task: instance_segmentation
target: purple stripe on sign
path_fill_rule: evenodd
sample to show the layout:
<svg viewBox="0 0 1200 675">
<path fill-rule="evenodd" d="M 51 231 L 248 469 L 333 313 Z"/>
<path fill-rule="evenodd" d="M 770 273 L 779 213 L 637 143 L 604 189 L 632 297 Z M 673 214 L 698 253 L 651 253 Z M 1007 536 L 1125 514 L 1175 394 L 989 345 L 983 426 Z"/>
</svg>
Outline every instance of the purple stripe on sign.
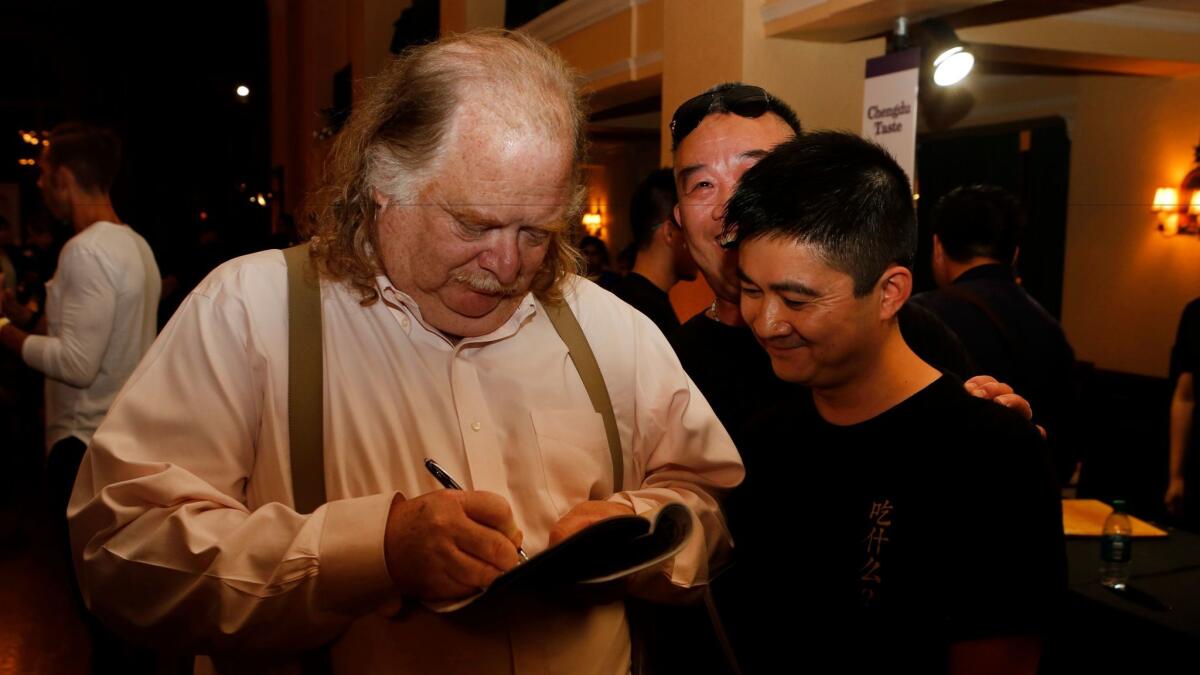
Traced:
<svg viewBox="0 0 1200 675">
<path fill-rule="evenodd" d="M 866 63 L 866 77 L 871 78 L 911 69 L 918 68 L 920 64 L 921 48 L 915 47 L 906 50 L 868 59 Z"/>
</svg>

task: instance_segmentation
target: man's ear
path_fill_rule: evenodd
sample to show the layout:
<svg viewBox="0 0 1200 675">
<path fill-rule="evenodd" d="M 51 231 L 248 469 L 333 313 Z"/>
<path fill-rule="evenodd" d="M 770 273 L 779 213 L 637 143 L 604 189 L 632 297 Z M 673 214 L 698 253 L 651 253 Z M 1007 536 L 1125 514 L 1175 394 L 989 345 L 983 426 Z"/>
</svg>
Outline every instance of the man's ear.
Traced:
<svg viewBox="0 0 1200 675">
<path fill-rule="evenodd" d="M 664 242 L 673 248 L 679 245 L 682 233 L 677 228 L 669 218 L 662 221 L 656 229 L 655 234 L 663 237 Z"/>
<path fill-rule="evenodd" d="M 908 268 L 898 265 L 894 265 L 887 268 L 881 277 L 879 284 L 880 290 L 880 319 L 885 320 L 892 320 L 912 294 L 912 272 Z"/>
<path fill-rule="evenodd" d="M 75 174 L 68 166 L 55 166 L 51 169 L 54 175 L 54 183 L 62 190 L 71 195 L 77 195 L 84 192 L 80 187 Z"/>
</svg>

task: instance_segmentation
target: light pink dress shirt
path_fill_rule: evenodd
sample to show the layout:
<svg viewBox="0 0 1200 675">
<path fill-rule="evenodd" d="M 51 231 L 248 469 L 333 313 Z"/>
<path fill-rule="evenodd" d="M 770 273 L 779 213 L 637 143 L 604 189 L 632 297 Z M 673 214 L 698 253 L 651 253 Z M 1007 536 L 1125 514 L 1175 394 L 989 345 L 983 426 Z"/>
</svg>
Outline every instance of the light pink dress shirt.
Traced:
<svg viewBox="0 0 1200 675">
<path fill-rule="evenodd" d="M 336 673 L 625 673 L 630 645 L 622 603 L 522 598 L 441 615 L 396 595 L 384 561 L 384 527 L 394 492 L 410 498 L 441 488 L 421 463 L 431 456 L 470 489 L 494 491 L 509 500 L 530 556 L 545 548 L 550 527 L 574 505 L 589 499 L 611 499 L 643 513 L 674 500 L 687 504 L 697 516 L 696 533 L 682 553 L 638 586 L 686 587 L 706 583 L 709 566 L 727 552 L 730 542 L 713 495 L 739 484 L 745 472 L 732 442 L 656 327 L 643 315 L 585 279 L 570 279 L 567 297 L 595 353 L 612 399 L 624 454 L 625 492 L 614 494 L 605 430 L 561 341 L 533 295 L 493 334 L 452 342 L 424 323 L 415 302 L 379 277 L 383 300 L 364 308 L 344 285 L 323 283 L 325 464 L 328 503 L 308 516 L 292 510 L 287 413 L 287 327 L 285 267 L 280 251 L 267 251 L 231 261 L 212 273 L 185 301 L 119 396 L 83 462 L 69 510 L 81 584 L 92 610 L 127 633 L 212 654 L 219 672 L 294 671 L 295 661 L 264 655 L 337 639 L 331 652 Z"/>
</svg>

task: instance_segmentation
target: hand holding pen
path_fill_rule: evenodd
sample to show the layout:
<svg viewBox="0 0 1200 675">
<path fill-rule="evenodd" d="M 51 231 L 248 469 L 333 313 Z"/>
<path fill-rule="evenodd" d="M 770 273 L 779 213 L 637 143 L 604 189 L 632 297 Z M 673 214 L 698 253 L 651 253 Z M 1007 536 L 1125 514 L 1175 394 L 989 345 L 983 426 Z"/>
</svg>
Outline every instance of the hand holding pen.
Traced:
<svg viewBox="0 0 1200 675">
<path fill-rule="evenodd" d="M 462 487 L 454 478 L 432 459 L 425 459 L 425 467 L 439 482 L 445 489 L 463 491 Z M 521 546 L 517 546 L 517 552 L 522 562 L 528 562 L 528 557 Z"/>
<path fill-rule="evenodd" d="M 500 495 L 482 490 L 467 491 L 448 489 L 428 492 L 412 498 L 397 493 L 391 499 L 384 531 L 384 557 L 388 573 L 395 587 L 403 596 L 423 600 L 455 600 L 473 595 L 491 585 L 498 577 L 522 563 L 516 549 L 522 544 L 522 534 L 516 524 L 508 501 Z"/>
</svg>

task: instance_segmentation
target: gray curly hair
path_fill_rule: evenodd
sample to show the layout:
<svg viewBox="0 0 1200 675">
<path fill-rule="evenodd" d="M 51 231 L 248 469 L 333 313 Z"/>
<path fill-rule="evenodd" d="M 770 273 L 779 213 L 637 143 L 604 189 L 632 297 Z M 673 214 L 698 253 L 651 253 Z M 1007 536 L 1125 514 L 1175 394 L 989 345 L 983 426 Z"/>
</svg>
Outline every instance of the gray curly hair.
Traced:
<svg viewBox="0 0 1200 675">
<path fill-rule="evenodd" d="M 562 302 L 561 280 L 581 269 L 581 255 L 573 243 L 584 192 L 581 173 L 587 147 L 585 127 L 586 117 L 577 75 L 558 54 L 545 45 L 521 33 L 490 29 L 445 37 L 437 42 L 405 50 L 375 79 L 333 144 L 321 184 L 306 204 L 305 233 L 312 237 L 310 255 L 320 275 L 350 284 L 365 306 L 379 300 L 374 278 L 383 268 L 379 257 L 376 192 L 399 204 L 414 199 L 435 173 L 450 124 L 469 87 L 484 87 L 493 92 L 520 92 L 520 96 L 490 96 L 488 103 L 511 119 L 528 121 L 547 134 L 569 134 L 573 140 L 574 166 L 569 202 L 564 214 L 567 226 L 552 233 L 543 266 L 533 278 L 531 289 L 541 302 Z"/>
</svg>

